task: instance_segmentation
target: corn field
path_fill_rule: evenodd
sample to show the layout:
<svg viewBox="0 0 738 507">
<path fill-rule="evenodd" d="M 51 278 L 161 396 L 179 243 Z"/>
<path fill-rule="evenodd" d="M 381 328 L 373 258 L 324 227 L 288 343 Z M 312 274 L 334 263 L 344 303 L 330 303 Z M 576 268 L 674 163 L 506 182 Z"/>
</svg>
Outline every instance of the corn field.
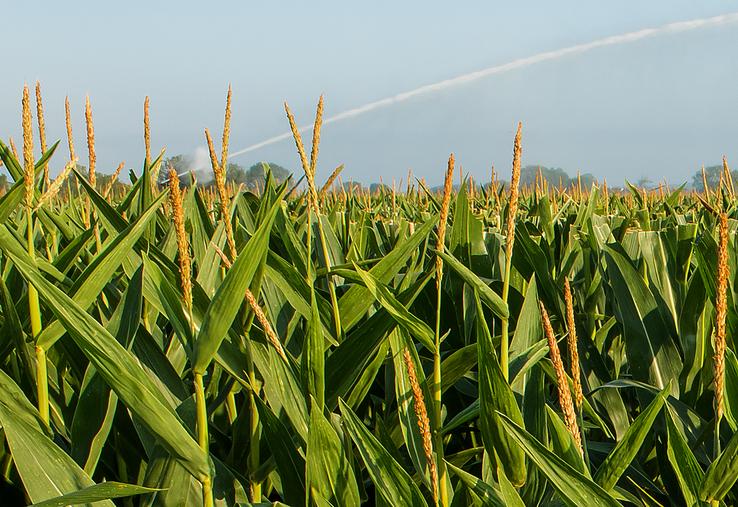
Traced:
<svg viewBox="0 0 738 507">
<path fill-rule="evenodd" d="M 47 145 L 39 87 L 34 112 L 28 88 L 23 91 L 23 150 L 0 142 L 0 158 L 14 183 L 0 199 L 0 472 L 7 504 L 148 506 L 279 505 L 495 506 L 736 505 L 738 497 L 738 360 L 736 356 L 736 202 L 727 162 L 720 186 L 699 194 L 679 189 L 609 191 L 605 186 L 556 188 L 541 180 L 533 188 L 517 188 L 525 137 L 520 125 L 513 141 L 511 179 L 478 186 L 468 177 L 460 180 L 453 156 L 438 165 L 445 179 L 442 193 L 408 177 L 407 186 L 374 192 L 334 185 L 340 167 L 328 182 L 316 181 L 323 101 L 318 105 L 311 145 L 307 147 L 286 104 L 306 185 L 274 181 L 268 167 L 258 193 L 226 183 L 230 121 L 230 89 L 219 154 L 209 131 L 205 130 L 216 184 L 183 186 L 174 171 L 167 186 L 157 186 L 164 156 L 152 157 L 146 99 L 143 169 L 130 172 L 131 185 L 117 192 L 97 186 L 91 103 L 85 105 L 87 174 L 79 173 L 67 102 L 67 142 Z"/>
</svg>

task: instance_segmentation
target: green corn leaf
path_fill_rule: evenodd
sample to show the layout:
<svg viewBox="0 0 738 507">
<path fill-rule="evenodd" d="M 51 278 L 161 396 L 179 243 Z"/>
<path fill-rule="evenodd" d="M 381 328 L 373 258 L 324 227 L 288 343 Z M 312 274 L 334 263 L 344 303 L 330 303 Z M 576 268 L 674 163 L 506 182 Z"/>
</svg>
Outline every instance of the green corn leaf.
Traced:
<svg viewBox="0 0 738 507">
<path fill-rule="evenodd" d="M 446 464 L 453 474 L 457 476 L 464 485 L 475 493 L 482 501 L 483 505 L 494 507 L 508 507 L 509 504 L 503 499 L 502 495 L 497 489 L 478 478 L 460 468 L 455 466 L 447 461 Z"/>
<path fill-rule="evenodd" d="M 425 323 L 409 311 L 406 307 L 402 305 L 386 286 L 384 286 L 368 272 L 363 270 L 356 265 L 354 265 L 355 272 L 359 275 L 372 296 L 377 300 L 393 319 L 412 336 L 416 338 L 432 353 L 435 349 L 435 336 L 433 330 Z"/>
<path fill-rule="evenodd" d="M 33 507 L 63 507 L 86 503 L 98 502 L 115 498 L 121 498 L 154 493 L 160 490 L 136 485 L 110 481 L 93 485 L 78 491 L 33 504 Z"/>
<path fill-rule="evenodd" d="M 164 200 L 165 194 L 161 195 L 138 219 L 110 242 L 105 247 L 92 261 L 85 270 L 76 280 L 69 292 L 70 297 L 81 307 L 86 308 L 92 304 L 131 252 L 132 248 L 145 231 L 147 226 L 155 216 L 157 210 Z M 64 328 L 61 323 L 55 322 L 45 328 L 37 339 L 37 345 L 47 350 L 64 334 Z"/>
<path fill-rule="evenodd" d="M 15 183 L 8 189 L 4 195 L 0 196 L 0 223 L 5 223 L 13 214 L 18 206 L 25 199 L 25 186 L 22 179 Z"/>
<path fill-rule="evenodd" d="M 665 415 L 667 434 L 667 457 L 676 476 L 680 486 L 686 505 L 706 505 L 706 502 L 700 502 L 700 486 L 704 477 L 704 473 L 684 438 L 676 427 L 671 409 L 667 408 Z"/>
<path fill-rule="evenodd" d="M 208 459 L 168 404 L 159 390 L 155 387 L 132 354 L 120 345 L 109 332 L 60 290 L 40 275 L 32 260 L 9 233 L 5 225 L 0 225 L 0 248 L 13 262 L 26 279 L 36 287 L 44 303 L 49 306 L 78 346 L 125 405 L 129 407 L 177 458 L 199 479 L 210 474 Z"/>
<path fill-rule="evenodd" d="M 546 404 L 548 393 L 548 388 L 545 381 L 545 375 L 540 365 L 532 368 L 524 390 L 523 405 L 522 411 L 526 430 L 540 442 L 549 442 L 549 419 L 547 415 L 548 411 L 539 409 Z M 519 491 L 527 505 L 537 505 L 541 502 L 549 487 L 544 473 L 536 467 L 528 465 L 528 475 L 525 486 Z"/>
<path fill-rule="evenodd" d="M 193 362 L 193 371 L 203 373 L 212 360 L 243 302 L 245 293 L 260 265 L 265 261 L 271 229 L 275 216 L 281 205 L 281 197 L 273 204 L 266 217 L 247 244 L 241 251 L 216 292 L 204 317 L 200 331 L 195 342 Z"/>
<path fill-rule="evenodd" d="M 663 407 L 671 387 L 668 385 L 663 391 L 659 393 L 643 412 L 634 420 L 625 434 L 598 469 L 593 479 L 606 490 L 611 490 L 615 485 L 622 474 L 636 456 L 643 442 L 650 431 L 658 415 Z"/>
<path fill-rule="evenodd" d="M 500 488 L 500 493 L 505 503 L 509 507 L 525 507 L 523 500 L 517 490 L 505 475 L 504 470 L 500 469 L 498 471 L 498 477 Z"/>
<path fill-rule="evenodd" d="M 311 288 L 308 284 L 304 275 L 299 272 L 296 267 L 291 265 L 287 261 L 270 251 L 268 257 L 265 271 L 268 280 L 273 283 L 282 292 L 289 303 L 297 312 L 307 319 L 311 317 L 311 298 L 315 296 L 324 336 L 337 343 L 332 336 L 332 311 L 329 303 L 318 293 L 311 294 Z"/>
<path fill-rule="evenodd" d="M 442 378 L 442 393 L 454 386 L 454 384 L 468 374 L 477 363 L 478 355 L 477 346 L 476 342 L 456 350 L 442 360 L 441 369 L 443 373 Z"/>
<path fill-rule="evenodd" d="M 109 234 L 114 234 L 128 226 L 128 223 L 113 206 L 108 203 L 103 196 L 98 193 L 96 189 L 91 186 L 86 177 L 74 169 L 74 172 L 79 182 L 88 195 L 92 204 L 94 205 L 99 217 L 108 230 Z"/>
<path fill-rule="evenodd" d="M 435 253 L 440 256 L 446 264 L 454 270 L 465 282 L 478 291 L 481 300 L 500 318 L 509 318 L 509 312 L 507 306 L 500 296 L 496 293 L 473 272 L 451 254 L 440 250 Z"/>
<path fill-rule="evenodd" d="M 143 291 L 144 269 L 142 264 L 130 280 L 123 297 L 109 321 L 107 326 L 110 333 L 124 346 L 129 347 L 133 340 L 141 323 L 143 306 Z"/>
<path fill-rule="evenodd" d="M 322 409 L 325 399 L 325 356 L 326 342 L 323 336 L 321 323 L 315 296 L 313 291 L 313 295 L 311 298 L 311 317 L 308 323 L 308 328 L 307 337 L 302 355 L 303 361 L 303 373 L 306 378 L 306 384 L 309 394 L 314 398 L 314 402 Z"/>
<path fill-rule="evenodd" d="M 530 280 L 524 298 L 523 305 L 517 318 L 517 323 L 510 344 L 510 355 L 516 355 L 536 343 L 545 340 L 540 315 L 539 302 L 539 297 L 535 275 L 533 275 Z"/>
<path fill-rule="evenodd" d="M 612 507 L 620 505 L 611 495 L 597 484 L 576 470 L 550 451 L 531 435 L 504 415 L 500 413 L 500 420 L 503 426 L 521 447 L 532 461 L 545 475 L 567 505 L 574 507 L 585 505 L 593 507 Z"/>
<path fill-rule="evenodd" d="M 105 383 L 92 365 L 88 365 L 83 382 L 80 387 L 79 398 L 72 423 L 72 444 L 71 455 L 78 463 L 82 464 L 86 473 L 93 474 L 98 464 L 105 443 L 112 427 L 118 401 L 117 397 Z"/>
<path fill-rule="evenodd" d="M 294 429 L 303 441 L 307 441 L 309 430 L 308 426 L 309 420 L 308 408 L 303 387 L 300 381 L 299 374 L 278 355 L 273 346 L 253 340 L 250 345 L 255 367 L 264 379 L 264 390 L 270 406 L 274 412 L 280 414 L 284 413 Z M 234 351 L 231 343 L 225 341 L 218 356 L 222 357 L 225 353 L 233 356 L 228 360 L 243 369 L 246 359 L 242 353 Z"/>
<path fill-rule="evenodd" d="M 194 339 L 193 330 L 184 305 L 180 288 L 171 283 L 162 270 L 154 261 L 144 254 L 142 257 L 144 269 L 143 289 L 156 297 L 147 297 L 146 300 L 153 306 L 166 315 L 175 331 L 185 344 L 191 345 Z M 197 328 L 200 322 L 196 322 L 194 327 Z"/>
<path fill-rule="evenodd" d="M 559 415 L 554 412 L 547 404 L 546 409 L 549 423 L 548 428 L 553 450 L 555 454 L 563 459 L 568 464 L 584 475 L 589 477 L 590 475 L 583 460 L 581 452 L 572 435 Z"/>
<path fill-rule="evenodd" d="M 32 502 L 40 502 L 89 487 L 96 483 L 60 448 L 49 438 L 41 422 L 37 411 L 28 401 L 20 389 L 6 373 L 0 370 L 0 419 L 8 446 L 19 475 Z M 113 507 L 113 502 L 105 501 L 102 505 Z"/>
<path fill-rule="evenodd" d="M 418 488 L 410 477 L 382 445 L 378 439 L 370 433 L 355 413 L 339 398 L 339 404 L 342 415 L 342 420 L 346 430 L 357 447 L 378 494 L 390 505 L 400 505 L 418 507 L 427 505 Z"/>
<path fill-rule="evenodd" d="M 738 479 L 738 433 L 734 433 L 727 446 L 718 457 L 710 465 L 706 471 L 699 490 L 699 496 L 701 500 L 710 502 L 722 500 L 728 493 Z"/>
<path fill-rule="evenodd" d="M 305 498 L 305 461 L 299 453 L 295 452 L 294 444 L 287 428 L 257 396 L 255 398 L 260 418 L 263 422 L 264 437 L 272 452 L 280 474 L 284 499 L 291 505 L 297 505 L 303 503 Z"/>
<path fill-rule="evenodd" d="M 326 419 L 318 405 L 313 404 L 310 417 L 310 432 L 307 445 L 306 460 L 306 484 L 312 495 L 316 492 L 323 498 L 337 507 L 345 506 L 349 507 L 360 504 L 359 490 L 351 463 L 350 454 L 333 425 Z"/>
<path fill-rule="evenodd" d="M 390 345 L 389 340 L 384 340 L 381 344 L 376 352 L 372 361 L 368 363 L 348 395 L 346 402 L 354 411 L 358 405 L 363 402 L 375 382 L 380 369 L 384 366 L 387 355 Z"/>
<path fill-rule="evenodd" d="M 390 335 L 389 341 L 390 343 L 395 374 L 394 379 L 395 394 L 397 399 L 397 413 L 406 448 L 416 471 L 420 474 L 429 490 L 433 492 L 433 486 L 430 477 L 429 465 L 423 446 L 423 437 L 419 429 L 412 386 L 409 379 L 407 367 L 404 361 L 404 351 L 406 347 L 415 366 L 417 379 L 423 392 L 424 400 L 430 400 L 429 392 L 425 384 L 425 379 L 416 350 L 406 333 L 399 329 L 395 329 Z"/>
<path fill-rule="evenodd" d="M 522 414 L 510 386 L 505 380 L 492 344 L 492 339 L 484 319 L 480 300 L 476 292 L 475 299 L 477 310 L 477 333 L 479 376 L 479 400 L 481 433 L 485 448 L 491 456 L 494 452 L 499 458 L 499 462 L 506 475 L 515 487 L 520 487 L 525 483 L 526 475 L 525 455 L 522 449 L 518 446 L 500 423 L 498 414 L 502 413 L 507 415 L 519 425 L 523 425 Z"/>
<path fill-rule="evenodd" d="M 417 229 L 414 234 L 399 244 L 369 271 L 375 279 L 384 284 L 388 283 L 394 275 L 400 271 L 407 261 L 427 238 L 439 217 L 434 216 Z M 373 302 L 371 298 L 367 297 L 369 289 L 355 284 L 339 299 L 339 308 L 343 329 L 347 331 L 360 320 L 364 313 L 369 309 Z"/>
<path fill-rule="evenodd" d="M 604 250 L 609 280 L 614 292 L 616 305 L 619 309 L 619 319 L 625 331 L 627 357 L 635 379 L 655 385 L 659 390 L 664 389 L 671 378 L 678 378 L 682 365 L 678 351 L 659 312 L 654 297 L 640 275 L 622 250 L 606 244 Z M 678 394 L 678 386 L 672 382 L 672 394 Z"/>
<path fill-rule="evenodd" d="M 390 331 L 397 325 L 395 320 L 390 318 L 386 309 L 382 308 L 373 315 L 363 324 L 350 333 L 347 337 L 332 353 L 326 360 L 326 402 L 330 408 L 335 406 L 339 397 L 344 396 L 359 377 L 365 366 L 386 339 Z M 416 282 L 413 286 L 397 296 L 397 300 L 403 305 L 411 305 L 419 295 L 432 275 L 431 271 L 424 277 Z"/>
</svg>

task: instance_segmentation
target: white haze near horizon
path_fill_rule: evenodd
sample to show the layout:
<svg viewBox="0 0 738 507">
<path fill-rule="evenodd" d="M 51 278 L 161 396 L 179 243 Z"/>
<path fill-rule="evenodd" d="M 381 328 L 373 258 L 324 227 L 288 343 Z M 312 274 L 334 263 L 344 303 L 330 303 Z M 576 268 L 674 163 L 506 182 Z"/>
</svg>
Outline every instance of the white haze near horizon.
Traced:
<svg viewBox="0 0 738 507">
<path fill-rule="evenodd" d="M 193 2 L 145 4 L 137 0 L 125 11 L 89 3 L 81 17 L 56 5 L 35 20 L 38 36 L 5 57 L 14 72 L 0 81 L 0 137 L 19 139 L 19 100 L 21 83 L 42 80 L 49 139 L 63 139 L 63 99 L 67 93 L 72 101 L 77 152 L 84 155 L 83 100 L 89 92 L 95 112 L 98 170 L 109 173 L 124 158 L 138 173 L 142 149 L 140 116 L 143 95 L 151 95 L 154 149 L 166 144 L 167 154 L 188 153 L 196 170 L 210 168 L 201 128 L 208 126 L 218 142 L 226 86 L 233 82 L 234 106 L 231 155 L 286 130 L 282 101 L 287 98 L 301 124 L 310 122 L 318 95 L 325 91 L 327 124 L 322 136 L 319 176 L 324 178 L 338 163 L 346 163 L 344 178 L 367 182 L 404 176 L 409 168 L 435 185 L 441 178 L 448 153 L 453 151 L 467 173 L 486 181 L 492 163 L 503 177 L 508 171 L 516 121 L 524 121 L 524 164 L 562 167 L 574 175 L 578 169 L 615 182 L 643 177 L 677 183 L 689 179 L 700 166 L 718 163 L 723 154 L 738 161 L 734 82 L 738 82 L 738 31 L 729 12 L 738 10 L 738 2 L 625 1 L 613 7 L 568 0 L 553 5 L 540 1 L 510 7 L 470 1 L 463 9 L 426 3 L 391 4 L 386 2 L 351 8 L 330 0 L 318 6 L 290 5 L 293 16 L 273 6 L 232 3 L 219 11 L 204 11 Z M 263 159 L 300 172 L 293 142 L 282 140 L 231 160 L 247 167 Z M 127 28 L 136 22 L 136 11 L 145 12 L 151 26 L 166 27 L 149 40 L 132 37 Z M 6 26 L 6 39 L 19 41 L 25 31 L 22 22 Z M 8 15 L 19 20 L 30 18 L 30 7 L 10 5 Z M 62 30 L 72 19 L 86 30 Z M 57 40 L 65 40 L 59 59 L 54 49 Z M 66 152 L 63 142 L 57 157 L 60 166 Z"/>
</svg>

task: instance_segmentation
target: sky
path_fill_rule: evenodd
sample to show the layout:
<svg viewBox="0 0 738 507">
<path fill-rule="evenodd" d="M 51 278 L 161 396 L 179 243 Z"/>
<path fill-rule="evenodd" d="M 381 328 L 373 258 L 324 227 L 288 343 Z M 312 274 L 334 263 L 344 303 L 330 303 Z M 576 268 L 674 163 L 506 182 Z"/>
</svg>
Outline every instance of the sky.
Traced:
<svg viewBox="0 0 738 507">
<path fill-rule="evenodd" d="M 57 172 L 65 163 L 64 96 L 71 101 L 76 149 L 84 165 L 84 98 L 89 94 L 94 114 L 98 171 L 109 173 L 124 159 L 128 168 L 140 173 L 144 153 L 142 117 L 143 98 L 150 95 L 153 152 L 165 146 L 167 155 L 189 154 L 198 166 L 207 164 L 203 129 L 208 127 L 219 144 L 227 86 L 233 85 L 232 153 L 289 130 L 282 102 L 288 101 L 300 125 L 311 123 L 319 95 L 325 94 L 325 117 L 429 84 L 545 52 L 665 24 L 738 12 L 738 1 L 626 0 L 611 3 L 565 0 L 554 2 L 393 2 L 381 0 L 359 4 L 331 0 L 308 2 L 146 2 L 132 0 L 125 2 L 14 2 L 3 7 L 4 22 L 0 35 L 4 42 L 4 70 L 0 75 L 0 138 L 20 140 L 20 102 L 23 84 L 42 83 L 48 138 L 64 140 L 50 167 Z M 488 181 L 492 164 L 501 178 L 509 178 L 516 122 L 523 121 L 523 164 L 562 167 L 570 173 L 589 172 L 613 185 L 645 178 L 672 183 L 688 182 L 701 165 L 716 165 L 724 154 L 738 168 L 738 21 L 598 48 L 494 75 L 420 96 L 324 126 L 317 175 L 322 180 L 339 164 L 345 164 L 343 179 L 371 182 L 404 178 L 409 169 L 433 185 L 441 182 L 449 152 L 478 181 Z M 246 167 L 263 160 L 274 162 L 298 173 L 300 166 L 294 143 L 287 139 L 230 159 Z"/>
</svg>

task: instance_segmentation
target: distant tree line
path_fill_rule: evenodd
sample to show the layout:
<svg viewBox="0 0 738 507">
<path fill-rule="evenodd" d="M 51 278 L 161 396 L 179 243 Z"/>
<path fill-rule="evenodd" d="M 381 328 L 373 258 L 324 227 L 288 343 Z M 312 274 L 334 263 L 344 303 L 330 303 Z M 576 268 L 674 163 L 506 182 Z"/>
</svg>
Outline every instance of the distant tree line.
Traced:
<svg viewBox="0 0 738 507">
<path fill-rule="evenodd" d="M 272 176 L 277 182 L 283 182 L 291 175 L 290 171 L 276 163 L 258 162 L 247 169 L 237 163 L 228 163 L 226 175 L 227 181 L 238 185 L 242 184 L 248 189 L 253 190 L 263 185 L 267 167 L 271 170 Z M 179 175 L 181 184 L 185 186 L 189 185 L 191 180 L 190 171 L 194 172 L 197 184 L 208 186 L 213 182 L 213 173 L 209 170 L 192 171 L 193 163 L 191 159 L 184 155 L 176 155 L 163 160 L 157 183 L 163 186 L 168 182 L 168 168 L 172 166 Z M 113 175 L 97 171 L 96 176 L 96 185 L 99 190 L 106 189 Z M 9 176 L 0 170 L 0 191 L 6 191 L 10 186 Z M 69 191 L 70 186 L 74 183 L 75 176 L 71 174 L 62 189 L 62 195 Z M 119 179 L 113 185 L 113 191 L 115 192 L 129 185 Z M 86 166 L 77 163 L 77 171 L 86 176 L 88 171 Z M 119 177 L 124 178 L 123 173 Z"/>
<path fill-rule="evenodd" d="M 264 182 L 265 166 L 269 167 L 275 180 L 281 182 L 289 177 L 290 171 L 275 163 L 266 163 L 258 162 L 247 169 L 236 163 L 228 163 L 226 177 L 228 182 L 242 184 L 248 189 L 254 190 Z M 577 184 L 577 175 L 570 176 L 563 168 L 528 165 L 521 169 L 520 186 L 534 185 L 539 171 L 544 180 L 551 186 L 571 187 Z M 181 185 L 189 185 L 193 161 L 185 155 L 175 155 L 164 160 L 159 175 L 159 183 L 164 186 L 168 179 L 168 167 L 173 167 L 180 176 Z M 723 168 L 721 164 L 705 167 L 705 178 L 710 189 L 717 188 Z M 702 172 L 700 168 L 692 175 L 691 188 L 700 192 L 704 191 Z M 209 185 L 212 181 L 212 172 L 208 170 L 194 171 L 198 184 Z M 590 173 L 582 173 L 580 177 L 583 188 L 588 188 L 599 181 Z M 113 175 L 97 172 L 97 185 L 99 189 L 105 189 Z M 6 191 L 11 184 L 6 173 L 0 172 L 0 191 Z M 366 186 L 356 181 L 348 181 L 343 184 L 346 190 L 352 187 L 363 190 Z M 640 187 L 650 187 L 654 184 L 648 177 L 642 177 L 635 184 Z M 127 184 L 119 180 L 114 185 L 114 191 L 124 188 Z M 378 183 L 373 183 L 368 186 L 370 191 L 378 191 L 382 185 Z M 86 166 L 78 164 L 77 169 L 82 175 L 87 174 Z M 734 181 L 738 185 L 738 171 L 734 170 L 730 172 Z M 73 181 L 74 177 L 70 176 L 65 191 Z M 433 190 L 441 189 L 433 186 Z M 391 187 L 384 186 L 391 191 Z"/>
<path fill-rule="evenodd" d="M 534 186 L 539 174 L 550 186 L 567 188 L 578 184 L 578 180 L 577 175 L 570 176 L 564 169 L 560 168 L 548 167 L 536 165 L 527 165 L 521 169 L 520 182 L 520 186 Z M 583 188 L 588 188 L 597 183 L 597 179 L 590 173 L 581 173 L 579 177 Z"/>
<path fill-rule="evenodd" d="M 716 189 L 720 182 L 721 175 L 723 172 L 723 165 L 715 165 L 713 166 L 705 167 L 705 179 L 710 189 Z M 704 192 L 704 187 L 702 173 L 701 169 L 694 173 L 692 180 L 692 187 L 699 192 Z M 738 183 L 738 171 L 731 170 L 731 176 L 735 183 Z"/>
<path fill-rule="evenodd" d="M 226 172 L 226 181 L 234 183 L 238 185 L 242 184 L 248 189 L 253 190 L 263 184 L 267 168 L 271 170 L 272 176 L 277 182 L 282 182 L 290 176 L 290 171 L 275 163 L 258 162 L 247 169 L 236 163 L 228 162 Z M 181 185 L 189 185 L 191 180 L 191 171 L 199 184 L 208 185 L 213 181 L 213 173 L 208 170 L 193 170 L 193 162 L 190 157 L 183 155 L 176 155 L 166 159 L 162 163 L 162 168 L 159 173 L 159 184 L 164 185 L 168 180 L 170 166 L 179 174 Z"/>
<path fill-rule="evenodd" d="M 107 189 L 114 174 L 103 173 L 98 171 L 96 174 L 96 187 L 99 192 Z M 59 195 L 64 196 L 68 194 L 75 183 L 75 178 L 74 174 L 70 174 L 61 188 Z M 8 190 L 11 184 L 6 173 L 0 173 L 0 192 L 4 192 Z M 118 179 L 113 183 L 112 192 L 116 193 L 123 189 L 127 188 L 129 185 Z M 86 166 L 81 164 L 77 164 L 76 169 L 79 173 L 85 176 L 88 174 L 88 170 Z"/>
<path fill-rule="evenodd" d="M 534 186 L 539 175 L 546 181 L 549 186 L 567 188 L 578 185 L 577 174 L 570 176 L 564 169 L 556 167 L 547 167 L 539 165 L 527 165 L 521 169 L 520 179 L 519 183 L 520 187 L 527 187 Z M 590 173 L 581 173 L 579 177 L 583 188 L 588 188 L 598 183 L 597 178 Z M 504 185 L 509 185 L 509 179 L 499 178 L 498 174 L 498 182 Z M 433 191 L 442 191 L 443 185 L 429 188 Z M 481 184 L 485 186 L 489 183 L 475 180 L 476 185 Z M 454 185 L 455 189 L 459 185 Z"/>
</svg>

